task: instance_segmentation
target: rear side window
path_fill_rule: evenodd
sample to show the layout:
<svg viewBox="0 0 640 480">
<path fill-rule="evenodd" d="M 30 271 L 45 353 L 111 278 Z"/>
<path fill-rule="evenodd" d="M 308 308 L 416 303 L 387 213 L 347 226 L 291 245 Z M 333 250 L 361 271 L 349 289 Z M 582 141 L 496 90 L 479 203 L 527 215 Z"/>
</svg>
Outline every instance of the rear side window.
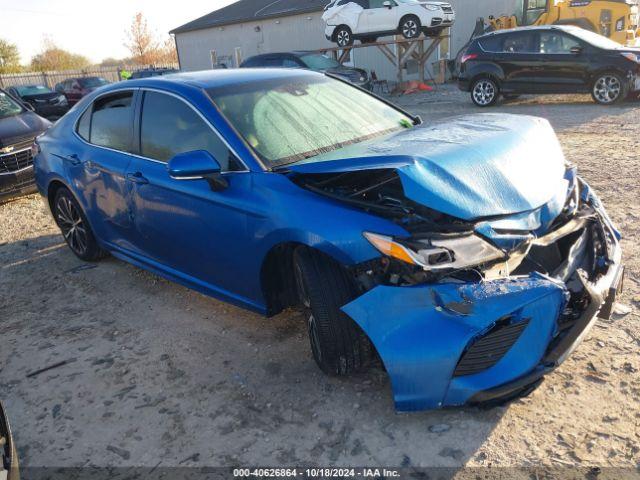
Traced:
<svg viewBox="0 0 640 480">
<path fill-rule="evenodd" d="M 177 154 L 198 150 L 208 151 L 220 164 L 222 171 L 236 171 L 241 169 L 240 165 L 224 143 L 202 118 L 189 106 L 181 100 L 172 96 L 155 92 L 145 92 L 141 120 L 141 154 L 145 157 L 163 162 L 167 162 Z"/>
<path fill-rule="evenodd" d="M 534 34 L 529 32 L 525 32 L 521 33 L 518 33 L 506 35 L 503 45 L 502 51 L 506 53 L 537 53 L 537 47 L 534 40 L 535 38 Z"/>
<path fill-rule="evenodd" d="M 122 92 L 100 98 L 94 103 L 90 131 L 90 142 L 96 145 L 122 151 L 130 151 L 131 147 L 133 124 L 133 92 Z"/>
<path fill-rule="evenodd" d="M 497 35 L 499 36 L 494 35 L 483 39 L 479 39 L 479 43 L 484 51 L 489 52 L 503 52 L 503 46 L 505 35 Z"/>
</svg>

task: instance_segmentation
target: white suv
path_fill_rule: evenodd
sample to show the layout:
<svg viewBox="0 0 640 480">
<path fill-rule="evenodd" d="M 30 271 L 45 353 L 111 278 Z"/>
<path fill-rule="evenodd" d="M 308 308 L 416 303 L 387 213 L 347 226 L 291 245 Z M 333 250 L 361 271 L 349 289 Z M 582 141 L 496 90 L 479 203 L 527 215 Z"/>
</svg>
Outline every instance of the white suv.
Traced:
<svg viewBox="0 0 640 480">
<path fill-rule="evenodd" d="M 376 41 L 378 37 L 390 35 L 401 34 L 408 39 L 418 38 L 423 31 L 427 36 L 438 36 L 440 32 L 454 23 L 455 19 L 455 13 L 450 3 L 438 1 L 402 0 L 334 0 L 328 4 L 322 17 L 326 24 L 325 36 L 329 40 L 336 43 L 341 47 L 352 45 L 355 39 L 359 39 L 364 43 Z"/>
</svg>

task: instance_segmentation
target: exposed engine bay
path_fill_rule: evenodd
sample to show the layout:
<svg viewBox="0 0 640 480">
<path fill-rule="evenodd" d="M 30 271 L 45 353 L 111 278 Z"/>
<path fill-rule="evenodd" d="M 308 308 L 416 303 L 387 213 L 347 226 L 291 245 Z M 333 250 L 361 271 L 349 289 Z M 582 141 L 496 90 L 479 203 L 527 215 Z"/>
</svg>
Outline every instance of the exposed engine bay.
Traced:
<svg viewBox="0 0 640 480">
<path fill-rule="evenodd" d="M 612 249 L 618 234 L 610 227 L 597 209 L 599 202 L 585 183 L 577 175 L 574 167 L 567 167 L 568 186 L 565 205 L 542 232 L 540 228 L 523 229 L 521 225 L 505 223 L 505 218 L 481 219 L 475 221 L 461 220 L 431 209 L 406 197 L 398 172 L 388 169 L 356 171 L 340 173 L 296 175 L 293 180 L 300 186 L 314 192 L 348 204 L 392 221 L 403 227 L 410 235 L 405 238 L 392 238 L 368 233 L 364 234 L 385 256 L 354 268 L 353 272 L 362 290 L 367 291 L 379 285 L 409 286 L 441 281 L 479 282 L 502 278 L 524 276 L 536 273 L 565 282 L 572 296 L 570 304 L 585 310 L 584 285 L 577 276 L 582 275 L 585 280 L 595 283 L 612 261 Z"/>
</svg>

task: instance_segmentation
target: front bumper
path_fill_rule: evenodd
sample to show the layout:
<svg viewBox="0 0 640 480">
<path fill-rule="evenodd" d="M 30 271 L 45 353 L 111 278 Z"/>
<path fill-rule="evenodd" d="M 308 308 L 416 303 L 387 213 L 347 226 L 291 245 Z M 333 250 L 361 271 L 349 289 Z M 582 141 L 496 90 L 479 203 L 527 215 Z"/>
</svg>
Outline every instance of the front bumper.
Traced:
<svg viewBox="0 0 640 480">
<path fill-rule="evenodd" d="M 34 193 L 36 190 L 33 165 L 15 172 L 0 174 L 0 203 L 2 203 L 27 194 Z"/>
<path fill-rule="evenodd" d="M 413 411 L 499 401 L 525 394 L 535 388 L 544 376 L 562 363 L 584 339 L 599 316 L 609 316 L 624 274 L 619 237 L 596 196 L 587 189 L 585 195 L 593 206 L 593 214 L 589 222 L 570 234 L 578 237 L 557 273 L 552 276 L 535 272 L 491 281 L 475 282 L 449 281 L 408 287 L 378 286 L 344 307 L 343 311 L 358 323 L 374 344 L 391 379 L 396 409 L 400 411 Z M 583 270 L 589 259 L 588 246 L 597 241 L 590 237 L 596 230 L 606 233 L 611 242 L 607 244 L 606 267 L 597 267 L 598 273 Z"/>
</svg>

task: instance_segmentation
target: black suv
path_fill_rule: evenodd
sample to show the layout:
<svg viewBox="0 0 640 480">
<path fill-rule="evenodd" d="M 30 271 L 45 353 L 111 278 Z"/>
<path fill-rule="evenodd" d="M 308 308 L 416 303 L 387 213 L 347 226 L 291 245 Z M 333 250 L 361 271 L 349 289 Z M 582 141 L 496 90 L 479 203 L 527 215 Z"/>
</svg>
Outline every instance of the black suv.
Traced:
<svg viewBox="0 0 640 480">
<path fill-rule="evenodd" d="M 328 73 L 338 76 L 358 86 L 369 90 L 371 86 L 371 79 L 367 71 L 362 69 L 344 66 L 332 58 L 328 56 L 315 52 L 299 51 L 292 52 L 264 54 L 251 57 L 243 62 L 239 68 L 299 68 Z"/>
<path fill-rule="evenodd" d="M 51 123 L 31 111 L 18 101 L 0 89 L 0 204 L 27 193 L 32 193 L 36 191 L 33 167 L 33 156 L 35 148 L 34 142 L 36 137 L 48 129 Z"/>
<path fill-rule="evenodd" d="M 624 99 L 631 93 L 640 91 L 640 49 L 625 47 L 601 35 L 574 26 L 544 26 L 540 27 L 528 27 L 494 32 L 474 39 L 462 55 L 460 61 L 459 86 L 461 90 L 469 92 L 474 103 L 482 108 L 494 105 L 502 94 L 507 98 L 523 94 L 549 94 L 591 93 L 595 101 L 608 106 Z"/>
</svg>

